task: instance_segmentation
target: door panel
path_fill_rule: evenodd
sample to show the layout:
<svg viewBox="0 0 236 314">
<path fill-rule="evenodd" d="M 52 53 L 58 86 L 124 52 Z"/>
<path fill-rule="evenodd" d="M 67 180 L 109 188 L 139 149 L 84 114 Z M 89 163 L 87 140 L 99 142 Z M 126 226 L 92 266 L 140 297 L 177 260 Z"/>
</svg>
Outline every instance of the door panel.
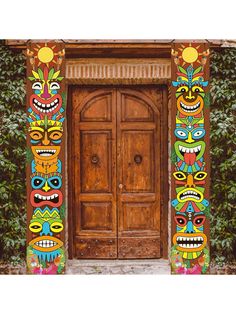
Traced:
<svg viewBox="0 0 236 314">
<path fill-rule="evenodd" d="M 160 176 L 159 151 L 160 153 L 160 127 L 157 112 L 154 111 L 154 105 L 151 100 L 144 94 L 140 92 L 127 89 L 121 89 L 117 91 L 117 103 L 121 104 L 117 108 L 117 156 L 118 182 L 118 218 L 119 222 L 118 227 L 118 258 L 155 258 L 160 257 L 160 246 L 156 244 L 160 242 L 160 200 L 159 196 Z M 127 111 L 125 106 L 132 106 L 132 115 L 126 120 L 123 113 Z M 129 108 L 128 112 L 131 112 Z"/>
<path fill-rule="evenodd" d="M 77 88 L 73 94 L 74 124 L 74 149 L 75 167 L 74 190 L 75 222 L 74 249 L 74 255 L 78 258 L 117 258 L 117 219 L 116 196 L 116 143 L 114 139 L 116 138 L 116 101 L 113 89 Z"/>
<path fill-rule="evenodd" d="M 92 192 L 96 193 L 103 192 L 112 192 L 112 173 L 111 156 L 112 152 L 111 141 L 108 140 L 112 137 L 112 131 L 105 131 L 97 130 L 95 131 L 81 131 L 81 152 L 80 156 L 81 170 L 81 192 Z"/>
<path fill-rule="evenodd" d="M 120 149 L 121 159 L 121 181 L 123 185 L 123 192 L 154 192 L 154 178 L 152 174 L 155 173 L 154 164 L 154 150 L 153 143 L 154 137 L 153 130 L 121 130 L 121 145 Z"/>
<path fill-rule="evenodd" d="M 138 88 L 78 87 L 73 90 L 72 98 L 73 112 L 73 143 L 72 148 L 73 164 L 74 234 L 73 240 L 74 246 L 74 256 L 78 258 L 156 258 L 160 257 L 160 187 L 161 183 L 160 170 L 160 124 L 161 92 L 158 88 L 142 87 Z"/>
</svg>

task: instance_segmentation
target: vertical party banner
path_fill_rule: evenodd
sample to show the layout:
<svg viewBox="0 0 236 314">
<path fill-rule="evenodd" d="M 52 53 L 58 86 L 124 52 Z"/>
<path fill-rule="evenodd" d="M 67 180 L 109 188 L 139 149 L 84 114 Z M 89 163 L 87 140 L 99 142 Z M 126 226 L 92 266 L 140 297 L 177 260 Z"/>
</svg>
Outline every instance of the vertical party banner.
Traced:
<svg viewBox="0 0 236 314">
<path fill-rule="evenodd" d="M 172 234 L 171 267 L 172 274 L 203 274 L 208 272 L 210 259 L 209 250 L 209 171 L 210 167 L 209 162 L 209 106 L 210 102 L 209 97 L 209 46 L 205 43 L 173 43 L 172 48 L 172 110 L 173 108 L 172 129 L 172 198 L 171 202 L 172 208 Z"/>
<path fill-rule="evenodd" d="M 64 155 L 65 157 L 64 142 L 65 106 L 66 104 L 64 76 L 65 72 L 64 58 L 65 52 L 64 45 L 60 43 L 49 42 L 47 43 L 29 43 L 27 47 L 27 98 L 28 120 L 27 149 L 27 272 L 30 274 L 62 274 L 65 270 L 64 227 L 65 209 L 64 202 L 65 204 L 64 194 L 65 180 Z"/>
</svg>

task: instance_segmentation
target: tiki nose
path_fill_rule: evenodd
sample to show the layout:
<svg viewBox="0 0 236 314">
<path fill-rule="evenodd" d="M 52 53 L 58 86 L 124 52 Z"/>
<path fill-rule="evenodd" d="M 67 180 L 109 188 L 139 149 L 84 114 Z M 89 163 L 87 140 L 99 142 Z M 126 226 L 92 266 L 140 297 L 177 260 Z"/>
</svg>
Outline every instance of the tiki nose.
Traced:
<svg viewBox="0 0 236 314">
<path fill-rule="evenodd" d="M 47 146 L 48 145 L 50 144 L 50 140 L 49 140 L 47 135 L 47 131 L 45 131 L 44 139 L 42 141 L 43 145 Z"/>
<path fill-rule="evenodd" d="M 46 192 L 47 192 L 51 189 L 48 185 L 47 180 L 46 182 L 42 189 Z"/>
<path fill-rule="evenodd" d="M 188 221 L 186 231 L 186 233 L 194 233 L 193 224 L 191 221 Z"/>
<path fill-rule="evenodd" d="M 51 97 L 51 96 L 48 91 L 48 86 L 46 82 L 44 85 L 44 87 L 43 94 L 41 96 L 42 98 L 47 99 Z"/>
<path fill-rule="evenodd" d="M 40 236 L 46 235 L 44 236 L 48 235 L 52 236 L 53 235 L 51 231 L 50 230 L 50 226 L 48 222 L 44 222 L 43 224 L 43 228 L 41 233 L 40 231 Z"/>
<path fill-rule="evenodd" d="M 185 141 L 188 143 L 193 143 L 194 141 L 192 137 L 192 135 L 190 131 L 188 134 L 188 139 Z"/>
<path fill-rule="evenodd" d="M 190 99 L 190 100 L 195 98 L 194 94 L 193 96 L 191 91 L 190 89 L 188 96 L 187 94 L 186 99 Z"/>
<path fill-rule="evenodd" d="M 195 187 L 195 184 L 194 183 L 192 174 L 188 174 L 187 179 L 187 185 L 186 183 L 185 187 L 191 187 L 189 188 L 194 187 Z"/>
</svg>

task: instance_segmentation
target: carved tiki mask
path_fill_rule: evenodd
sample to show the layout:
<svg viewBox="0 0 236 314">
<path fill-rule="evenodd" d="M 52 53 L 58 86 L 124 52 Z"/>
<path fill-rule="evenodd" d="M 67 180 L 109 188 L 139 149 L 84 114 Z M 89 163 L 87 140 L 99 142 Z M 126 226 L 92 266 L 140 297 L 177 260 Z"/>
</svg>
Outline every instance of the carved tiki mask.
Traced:
<svg viewBox="0 0 236 314">
<path fill-rule="evenodd" d="M 29 226 L 30 231 L 36 236 L 31 240 L 29 244 L 32 248 L 34 253 L 38 256 L 38 258 L 44 261 L 50 261 L 56 258 L 60 254 L 59 249 L 62 247 L 63 243 L 60 239 L 60 233 L 63 229 L 62 218 L 61 220 L 59 212 L 57 208 L 52 208 L 51 210 L 47 207 L 43 208 L 45 209 L 37 208 L 35 209 L 31 220 Z"/>
<path fill-rule="evenodd" d="M 47 206 L 58 207 L 62 205 L 62 202 L 63 198 L 62 193 L 59 189 L 61 188 L 62 184 L 62 177 L 60 173 L 51 173 L 47 175 L 40 173 L 35 172 L 32 176 L 31 181 L 31 185 L 33 189 L 33 190 L 30 195 L 30 201 L 32 206 L 34 207 L 43 206 Z"/>
<path fill-rule="evenodd" d="M 175 207 L 176 211 L 182 212 L 186 211 L 188 206 L 192 207 L 195 212 L 204 211 L 209 204 L 209 202 L 204 198 L 205 184 L 205 180 L 207 173 L 203 171 L 200 171 L 193 174 L 190 173 L 186 174 L 181 171 L 177 171 L 173 173 L 175 180 L 177 198 L 171 201 L 172 206 Z"/>
<path fill-rule="evenodd" d="M 35 158 L 35 166 L 36 170 L 32 169 L 32 172 L 36 172 L 35 171 L 47 174 L 51 172 L 60 172 L 60 161 L 57 159 L 60 152 L 61 146 L 60 147 L 61 140 L 63 133 L 62 122 L 57 121 L 53 120 L 49 120 L 45 116 L 43 120 L 37 120 L 30 123 L 29 133 L 30 135 L 32 146 L 31 144 L 31 149 L 33 154 Z"/>
<path fill-rule="evenodd" d="M 42 119 L 46 114 L 50 120 L 53 115 L 59 112 L 62 106 L 62 98 L 60 94 L 59 95 L 60 89 L 60 81 L 64 78 L 60 76 L 60 70 L 55 72 L 54 67 L 49 71 L 48 67 L 44 66 L 43 72 L 39 67 L 37 71 L 32 70 L 33 76 L 29 77 L 32 82 L 32 87 L 33 93 L 30 98 L 30 106 L 33 112 L 34 112 Z"/>
<path fill-rule="evenodd" d="M 204 104 L 204 99 L 205 93 L 203 88 L 208 85 L 208 81 L 204 81 L 203 74 L 201 66 L 195 69 L 190 65 L 185 69 L 179 65 L 178 68 L 179 72 L 177 72 L 178 78 L 177 76 L 177 81 L 173 81 L 172 84 L 175 87 L 177 87 L 176 93 L 177 103 L 177 108 L 180 113 L 180 115 L 185 116 L 197 116 L 202 112 Z"/>
<path fill-rule="evenodd" d="M 207 242 L 207 236 L 203 233 L 204 229 L 205 216 L 203 212 L 195 212 L 192 206 L 190 204 L 184 212 L 176 212 L 175 216 L 176 228 L 176 232 L 173 237 L 173 243 L 176 247 L 177 250 L 183 253 L 183 258 L 188 259 L 193 259 L 197 258 L 205 247 Z"/>
</svg>

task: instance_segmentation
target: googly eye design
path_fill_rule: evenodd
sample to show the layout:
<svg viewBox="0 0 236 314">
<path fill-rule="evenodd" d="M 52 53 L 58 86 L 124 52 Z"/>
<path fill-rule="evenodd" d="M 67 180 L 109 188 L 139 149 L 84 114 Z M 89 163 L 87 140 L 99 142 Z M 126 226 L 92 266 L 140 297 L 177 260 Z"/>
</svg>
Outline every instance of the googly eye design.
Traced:
<svg viewBox="0 0 236 314">
<path fill-rule="evenodd" d="M 177 90 L 176 92 L 179 93 L 183 93 L 188 92 L 189 88 L 186 86 L 180 86 Z"/>
<path fill-rule="evenodd" d="M 198 128 L 192 131 L 192 138 L 197 140 L 198 139 L 199 139 L 205 136 L 205 130 L 202 128 Z"/>
<path fill-rule="evenodd" d="M 30 223 L 29 228 L 31 232 L 35 233 L 39 233 L 42 229 L 42 224 L 39 222 L 35 221 L 35 222 Z"/>
<path fill-rule="evenodd" d="M 180 179 L 180 181 L 185 180 L 186 180 L 187 177 L 186 176 L 183 172 L 179 171 L 178 172 L 174 172 L 173 175 L 175 179 L 179 181 Z"/>
<path fill-rule="evenodd" d="M 63 229 L 63 224 L 59 222 L 52 222 L 54 223 L 50 224 L 50 230 L 54 233 L 58 233 L 62 231 Z"/>
<path fill-rule="evenodd" d="M 193 86 L 192 89 L 193 92 L 198 93 L 204 93 L 204 90 L 199 86 Z"/>
<path fill-rule="evenodd" d="M 40 189 L 45 185 L 46 179 L 38 176 L 36 176 L 32 178 L 31 181 L 31 186 L 35 189 Z"/>
<path fill-rule="evenodd" d="M 204 180 L 206 178 L 207 174 L 207 173 L 203 171 L 201 171 L 197 172 L 194 176 L 194 179 L 197 180 Z"/>
<path fill-rule="evenodd" d="M 186 217 L 179 215 L 178 215 L 174 217 L 176 224 L 182 227 L 186 225 L 187 224 L 187 220 Z"/>
<path fill-rule="evenodd" d="M 180 128 L 174 130 L 176 131 L 174 132 L 176 137 L 184 140 L 188 138 L 188 131 L 184 129 Z"/>
<path fill-rule="evenodd" d="M 48 177 L 48 181 L 47 179 L 49 186 L 53 189 L 60 189 L 62 185 L 62 181 L 60 177 L 58 176 L 54 176 L 49 178 Z"/>
<path fill-rule="evenodd" d="M 193 223 L 196 227 L 199 227 L 203 225 L 205 221 L 206 217 L 202 215 L 200 216 L 198 216 L 194 218 Z"/>
</svg>

